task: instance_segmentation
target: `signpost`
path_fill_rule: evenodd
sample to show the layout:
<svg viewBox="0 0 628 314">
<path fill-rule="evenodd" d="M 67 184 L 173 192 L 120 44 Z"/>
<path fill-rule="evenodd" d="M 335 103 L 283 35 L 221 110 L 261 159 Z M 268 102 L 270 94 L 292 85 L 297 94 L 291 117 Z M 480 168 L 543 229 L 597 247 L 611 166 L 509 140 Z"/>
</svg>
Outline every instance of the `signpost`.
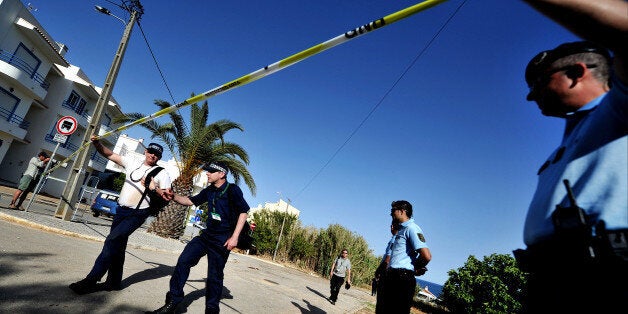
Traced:
<svg viewBox="0 0 628 314">
<path fill-rule="evenodd" d="M 55 134 L 53 140 L 57 143 L 50 157 L 50 159 L 42 173 L 46 173 L 52 163 L 57 150 L 60 144 L 67 142 L 68 136 L 75 132 L 78 126 L 77 120 L 71 116 L 65 116 L 58 120 L 56 127 L 56 131 L 59 132 Z M 33 195 L 30 199 L 24 211 L 28 211 L 35 198 L 43 186 L 43 184 L 46 180 L 42 174 L 39 179 L 37 185 L 33 191 Z"/>
</svg>

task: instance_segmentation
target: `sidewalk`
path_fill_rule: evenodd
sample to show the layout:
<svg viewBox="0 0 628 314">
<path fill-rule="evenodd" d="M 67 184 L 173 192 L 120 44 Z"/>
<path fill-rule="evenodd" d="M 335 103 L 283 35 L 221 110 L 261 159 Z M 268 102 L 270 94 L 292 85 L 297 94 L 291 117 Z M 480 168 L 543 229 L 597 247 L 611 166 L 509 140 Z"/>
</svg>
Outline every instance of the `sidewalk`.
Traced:
<svg viewBox="0 0 628 314">
<path fill-rule="evenodd" d="M 109 231 L 113 219 L 101 216 L 93 217 L 88 206 L 82 204 L 71 221 L 66 221 L 55 216 L 56 208 L 60 199 L 41 195 L 36 196 L 28 211 L 13 210 L 8 207 L 15 189 L 7 186 L 0 186 L 0 219 L 43 230 L 96 241 L 104 241 Z M 128 246 L 136 248 L 178 253 L 182 251 L 185 245 L 185 240 L 166 239 L 146 232 L 148 226 L 152 220 L 152 216 L 145 224 L 133 233 L 129 239 Z M 31 192 L 21 207 L 26 208 L 33 194 Z"/>
</svg>

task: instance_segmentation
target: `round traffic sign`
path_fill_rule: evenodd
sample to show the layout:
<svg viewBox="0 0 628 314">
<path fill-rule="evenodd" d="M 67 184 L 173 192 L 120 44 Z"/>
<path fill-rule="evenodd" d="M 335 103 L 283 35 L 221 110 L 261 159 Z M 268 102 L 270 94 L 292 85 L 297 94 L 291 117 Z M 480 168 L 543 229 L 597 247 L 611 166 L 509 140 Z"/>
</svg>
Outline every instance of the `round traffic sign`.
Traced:
<svg viewBox="0 0 628 314">
<path fill-rule="evenodd" d="M 75 132 L 78 126 L 77 120 L 74 117 L 70 116 L 65 116 L 58 120 L 56 127 L 57 132 L 63 135 L 70 135 Z"/>
</svg>

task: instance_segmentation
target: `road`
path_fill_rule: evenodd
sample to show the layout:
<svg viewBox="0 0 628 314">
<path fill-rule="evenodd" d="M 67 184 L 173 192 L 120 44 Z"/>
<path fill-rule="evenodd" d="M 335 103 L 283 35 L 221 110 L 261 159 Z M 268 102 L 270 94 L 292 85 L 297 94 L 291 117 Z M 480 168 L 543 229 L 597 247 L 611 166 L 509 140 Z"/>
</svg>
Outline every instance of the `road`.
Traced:
<svg viewBox="0 0 628 314">
<path fill-rule="evenodd" d="M 76 295 L 67 287 L 69 283 L 82 279 L 89 271 L 102 247 L 102 242 L 59 234 L 0 220 L 0 313 L 142 313 L 148 310 L 153 310 L 163 305 L 171 273 L 179 254 L 128 247 L 121 291 L 99 292 L 82 296 Z M 355 288 L 342 291 L 336 305 L 331 305 L 326 298 L 329 293 L 329 283 L 325 279 L 250 256 L 232 253 L 226 266 L 221 313 L 373 313 L 375 299 L 367 291 Z M 184 313 L 203 313 L 207 260 L 203 258 L 192 270 L 185 289 L 187 297 L 177 310 Z"/>
</svg>

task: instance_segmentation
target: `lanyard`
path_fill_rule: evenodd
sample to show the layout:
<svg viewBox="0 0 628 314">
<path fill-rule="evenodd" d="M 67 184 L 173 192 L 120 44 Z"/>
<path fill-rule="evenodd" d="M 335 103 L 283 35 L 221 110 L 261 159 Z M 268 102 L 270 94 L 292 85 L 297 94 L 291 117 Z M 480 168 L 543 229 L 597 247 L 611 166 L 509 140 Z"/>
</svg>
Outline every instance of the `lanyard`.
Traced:
<svg viewBox="0 0 628 314">
<path fill-rule="evenodd" d="M 227 190 L 229 187 L 229 182 L 227 182 L 227 185 L 221 192 L 218 196 L 213 198 L 212 201 L 212 213 L 216 213 L 215 208 L 215 204 L 216 198 L 221 198 Z"/>
</svg>

